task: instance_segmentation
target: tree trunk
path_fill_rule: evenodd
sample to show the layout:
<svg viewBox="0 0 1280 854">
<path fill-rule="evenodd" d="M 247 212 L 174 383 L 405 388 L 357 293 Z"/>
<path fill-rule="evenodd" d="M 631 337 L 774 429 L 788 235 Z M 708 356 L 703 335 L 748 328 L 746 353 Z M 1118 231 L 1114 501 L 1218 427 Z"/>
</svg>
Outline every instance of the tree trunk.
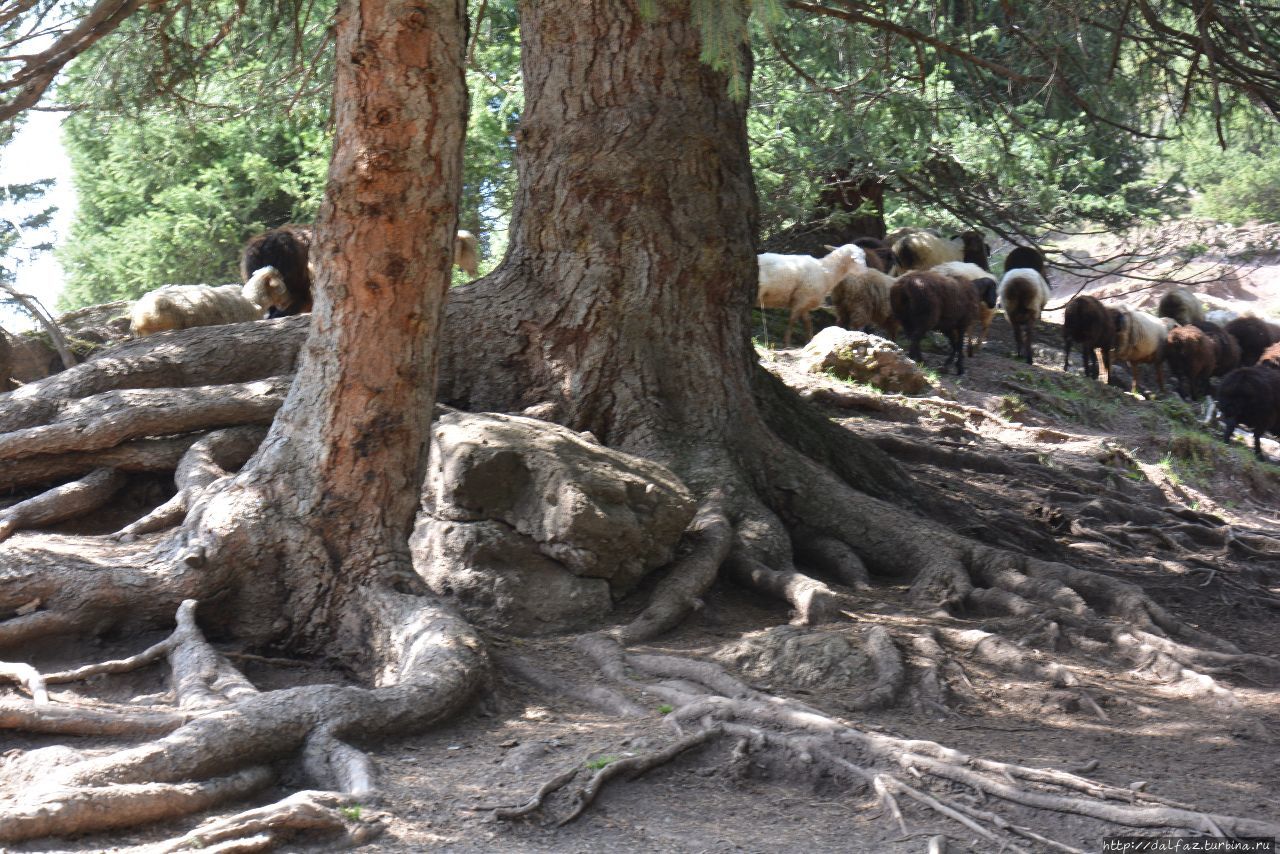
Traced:
<svg viewBox="0 0 1280 854">
<path fill-rule="evenodd" d="M 335 144 L 326 196 L 317 225 L 317 290 L 311 328 L 292 389 L 256 459 L 214 502 L 240 513 L 249 505 L 258 509 L 234 529 L 247 534 L 247 541 L 225 528 L 226 513 L 210 507 L 204 528 L 195 534 L 212 563 L 248 548 L 271 557 L 286 599 L 270 602 L 274 625 L 236 626 L 238 634 L 258 638 L 282 632 L 298 649 L 367 658 L 364 637 L 341 633 L 341 615 L 355 589 L 410 571 L 407 548 L 426 463 L 436 372 L 435 347 L 451 265 L 467 106 L 463 72 L 465 3 L 455 2 L 425 6 L 391 0 L 363 0 L 345 4 L 338 21 L 340 68 L 335 84 Z"/>
<path fill-rule="evenodd" d="M 662 450 L 675 437 L 715 437 L 737 416 L 750 418 L 748 370 L 752 356 L 747 311 L 754 299 L 756 205 L 745 136 L 745 103 L 728 99 L 725 78 L 699 60 L 699 35 L 679 3 L 664 8 L 660 20 L 644 21 L 633 2 L 609 0 L 585 15 L 575 0 L 521 3 L 521 25 L 526 103 L 518 135 L 517 164 L 521 179 L 512 220 L 511 247 L 501 269 L 486 281 L 457 291 L 451 300 L 441 397 L 468 409 L 520 410 L 535 406 L 540 414 L 576 429 L 589 430 L 608 445 L 641 454 Z"/>
</svg>

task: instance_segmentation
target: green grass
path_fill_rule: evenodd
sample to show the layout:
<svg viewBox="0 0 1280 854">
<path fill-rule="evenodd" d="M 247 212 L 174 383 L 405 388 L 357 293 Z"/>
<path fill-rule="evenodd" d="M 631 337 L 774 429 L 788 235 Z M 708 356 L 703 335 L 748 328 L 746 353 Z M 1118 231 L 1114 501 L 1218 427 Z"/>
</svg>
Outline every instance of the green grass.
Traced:
<svg viewBox="0 0 1280 854">
<path fill-rule="evenodd" d="M 599 770 L 617 761 L 619 757 L 612 755 L 606 755 L 589 760 L 585 763 L 587 768 L 591 770 Z"/>
</svg>

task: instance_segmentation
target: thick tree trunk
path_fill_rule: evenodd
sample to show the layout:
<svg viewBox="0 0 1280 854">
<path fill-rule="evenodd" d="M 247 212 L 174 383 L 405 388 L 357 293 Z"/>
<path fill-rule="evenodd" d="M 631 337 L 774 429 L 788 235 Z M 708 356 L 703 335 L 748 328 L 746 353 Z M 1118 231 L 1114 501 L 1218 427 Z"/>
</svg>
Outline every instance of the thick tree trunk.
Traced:
<svg viewBox="0 0 1280 854">
<path fill-rule="evenodd" d="M 520 4 L 526 102 L 518 138 L 519 189 L 513 216 L 511 248 L 499 272 L 452 295 L 440 396 L 467 409 L 521 410 L 535 405 L 543 416 L 594 434 L 608 445 L 637 453 L 667 453 L 671 439 L 723 440 L 723 430 L 739 418 L 752 419 L 748 367 L 753 358 L 747 325 L 754 294 L 756 204 L 746 145 L 744 104 L 728 99 L 725 78 L 699 60 L 699 36 L 686 14 L 673 3 L 656 22 L 643 20 L 632 1 L 608 0 L 584 14 L 577 0 L 541 0 Z"/>
<path fill-rule="evenodd" d="M 435 380 L 435 347 L 451 265 L 467 103 L 463 74 L 465 3 L 423 5 L 390 0 L 362 0 L 343 5 L 338 22 L 340 64 L 335 85 L 336 140 L 326 196 L 317 225 L 317 290 L 311 328 L 291 391 L 257 457 L 228 489 L 221 489 L 192 540 L 210 562 L 260 553 L 273 565 L 285 602 L 272 602 L 273 624 L 237 626 L 238 634 L 259 639 L 278 633 L 302 650 L 344 654 L 353 663 L 368 659 L 368 640 L 345 613 L 360 589 L 410 572 L 407 546 L 426 463 Z"/>
</svg>

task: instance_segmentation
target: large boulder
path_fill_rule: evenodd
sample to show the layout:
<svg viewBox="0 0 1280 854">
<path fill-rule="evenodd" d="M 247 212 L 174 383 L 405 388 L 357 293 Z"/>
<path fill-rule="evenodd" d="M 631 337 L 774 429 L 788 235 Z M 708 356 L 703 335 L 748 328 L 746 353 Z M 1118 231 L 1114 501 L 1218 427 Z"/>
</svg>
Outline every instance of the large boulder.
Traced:
<svg viewBox="0 0 1280 854">
<path fill-rule="evenodd" d="M 523 635 L 567 631 L 596 624 L 611 610 L 614 599 L 630 591 L 647 573 L 668 563 L 695 510 L 695 500 L 678 478 L 661 465 L 606 448 L 556 424 L 517 416 L 447 412 L 433 426 L 430 467 L 424 484 L 423 505 L 411 541 L 415 568 L 434 592 L 450 598 L 471 621 Z"/>
<path fill-rule="evenodd" d="M 931 383 L 914 360 L 893 342 L 875 335 L 833 327 L 825 328 L 815 335 L 801 353 L 801 359 L 809 372 L 816 373 L 827 373 L 843 379 L 874 386 L 882 391 L 914 394 L 930 391 Z"/>
</svg>

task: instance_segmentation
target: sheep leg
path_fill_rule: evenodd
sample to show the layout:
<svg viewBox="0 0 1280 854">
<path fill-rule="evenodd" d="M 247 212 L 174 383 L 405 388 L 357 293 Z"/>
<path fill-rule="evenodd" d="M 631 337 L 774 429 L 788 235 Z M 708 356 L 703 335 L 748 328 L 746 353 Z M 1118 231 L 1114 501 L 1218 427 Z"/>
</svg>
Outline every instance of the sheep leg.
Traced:
<svg viewBox="0 0 1280 854">
<path fill-rule="evenodd" d="M 952 350 L 952 355 L 955 360 L 957 376 L 964 374 L 964 330 L 957 330 L 950 334 Z"/>
<path fill-rule="evenodd" d="M 783 348 L 790 348 L 791 344 L 791 339 L 792 329 L 798 314 L 798 310 L 792 310 L 788 318 L 788 322 L 784 332 L 783 343 Z"/>
<path fill-rule="evenodd" d="M 803 311 L 801 316 L 804 324 L 806 337 L 806 342 L 812 339 L 813 334 L 811 310 Z"/>
<path fill-rule="evenodd" d="M 1026 361 L 1029 365 L 1033 364 L 1033 352 L 1032 343 L 1033 321 L 1028 321 L 1024 328 L 1023 341 L 1025 349 L 1025 355 Z"/>
<path fill-rule="evenodd" d="M 1071 341 L 1069 337 L 1064 334 L 1064 358 L 1063 369 L 1064 373 L 1069 373 L 1070 359 Z M 1087 354 L 1084 353 L 1085 349 L 1082 345 L 1082 359 L 1084 371 L 1087 377 L 1089 372 L 1089 362 Z"/>
<path fill-rule="evenodd" d="M 1106 371 L 1106 377 L 1105 382 L 1109 386 L 1111 377 L 1112 365 L 1112 361 L 1111 350 L 1107 348 L 1101 348 L 1103 365 Z M 1097 357 L 1095 353 L 1094 358 L 1094 377 L 1098 378 L 1097 367 Z"/>
</svg>

